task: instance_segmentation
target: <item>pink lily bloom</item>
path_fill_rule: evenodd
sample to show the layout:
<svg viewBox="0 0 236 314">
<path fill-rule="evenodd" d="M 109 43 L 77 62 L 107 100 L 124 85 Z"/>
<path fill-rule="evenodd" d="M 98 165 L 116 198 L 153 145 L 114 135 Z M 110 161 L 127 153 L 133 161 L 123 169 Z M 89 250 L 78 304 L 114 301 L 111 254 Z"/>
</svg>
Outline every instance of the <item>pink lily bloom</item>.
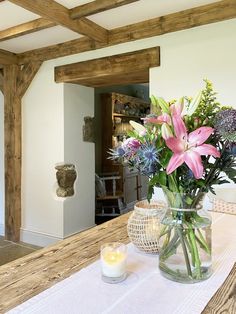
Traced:
<svg viewBox="0 0 236 314">
<path fill-rule="evenodd" d="M 171 118 L 169 114 L 165 113 L 163 113 L 163 114 L 159 116 L 149 117 L 143 118 L 145 124 L 148 123 L 156 124 L 160 124 L 167 123 L 171 125 Z"/>
<path fill-rule="evenodd" d="M 218 150 L 213 146 L 209 144 L 203 144 L 208 138 L 212 133 L 214 129 L 210 127 L 201 127 L 192 132 L 188 135 L 186 127 L 183 121 L 179 115 L 174 115 L 172 119 L 175 133 L 176 137 L 171 137 L 166 140 L 166 145 L 172 150 L 174 154 L 171 158 L 167 167 L 167 174 L 171 173 L 185 162 L 190 169 L 193 173 L 196 179 L 200 179 L 202 176 L 204 171 L 202 162 L 201 155 L 211 155 L 219 158 L 220 154 Z"/>
</svg>

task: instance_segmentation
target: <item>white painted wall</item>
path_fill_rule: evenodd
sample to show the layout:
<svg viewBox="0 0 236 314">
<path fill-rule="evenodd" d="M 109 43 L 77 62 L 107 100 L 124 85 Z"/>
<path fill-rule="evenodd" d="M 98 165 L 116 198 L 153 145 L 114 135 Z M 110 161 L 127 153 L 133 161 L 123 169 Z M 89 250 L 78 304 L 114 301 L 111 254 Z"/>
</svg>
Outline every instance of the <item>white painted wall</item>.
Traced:
<svg viewBox="0 0 236 314">
<path fill-rule="evenodd" d="M 168 99 L 176 98 L 184 94 L 192 95 L 203 87 L 202 79 L 206 77 L 214 83 L 215 89 L 219 91 L 219 99 L 222 103 L 236 106 L 235 84 L 236 62 L 236 19 L 183 31 L 145 39 L 98 50 L 86 52 L 45 62 L 33 81 L 23 100 L 23 161 L 22 184 L 22 239 L 38 245 L 41 240 L 45 244 L 63 237 L 76 228 L 77 224 L 71 225 L 72 213 L 78 209 L 72 209 L 72 201 L 66 202 L 62 199 L 58 200 L 55 194 L 55 185 L 56 179 L 54 165 L 60 162 L 72 160 L 74 155 L 73 144 L 70 148 L 64 145 L 68 133 L 64 129 L 72 115 L 67 112 L 72 104 L 68 108 L 64 107 L 64 97 L 70 89 L 54 82 L 54 66 L 72 63 L 161 45 L 161 66 L 150 71 L 150 93 L 162 96 Z M 90 211 L 87 219 L 79 215 L 83 212 L 78 211 L 78 228 L 82 229 L 81 223 L 87 227 L 91 217 Z M 78 163 L 78 180 L 85 180 L 86 176 Z M 92 197 L 94 190 L 94 184 L 85 192 Z M 89 156 L 91 171 L 94 166 Z M 73 97 L 77 98 L 77 91 L 73 91 Z M 64 120 L 64 111 L 68 121 Z M 77 132 L 76 129 L 69 132 Z"/>
<path fill-rule="evenodd" d="M 159 38 L 158 42 L 161 47 L 161 66 L 150 70 L 150 95 L 163 96 L 166 100 L 177 99 L 184 95 L 189 96 L 193 96 L 201 89 L 205 86 L 202 78 L 207 78 L 213 82 L 214 88 L 218 93 L 217 97 L 222 105 L 230 105 L 236 108 L 236 91 L 235 87 L 236 59 L 236 39 L 235 35 L 236 31 L 236 19 L 228 21 L 209 25 L 166 35 Z M 217 188 L 218 197 L 224 194 L 226 187 L 228 195 L 224 199 L 229 202 L 234 196 L 236 189 L 235 184 L 231 183 Z M 154 198 L 165 200 L 164 196 L 161 189 L 155 189 L 155 193 Z M 211 204 L 207 198 L 205 202 L 205 207 L 211 208 Z"/>
<path fill-rule="evenodd" d="M 64 108 L 63 85 L 54 83 L 53 73 L 50 63 L 45 63 L 40 69 L 38 73 L 24 97 L 22 101 L 22 130 L 23 134 L 22 139 L 22 215 L 21 241 L 43 245 L 48 244 L 55 240 L 63 238 L 63 202 L 57 199 L 55 192 L 56 178 L 55 164 L 64 160 Z"/>
<path fill-rule="evenodd" d="M 3 95 L 0 91 L 0 235 L 4 235 L 4 226 L 5 222 L 4 221 L 5 217 L 4 198 L 4 100 Z"/>
<path fill-rule="evenodd" d="M 66 198 L 64 204 L 64 237 L 88 228 L 95 224 L 95 181 L 94 177 L 95 171 L 95 144 L 90 142 L 83 142 L 83 134 L 84 116 L 94 117 L 94 89 L 92 88 L 71 84 L 64 84 L 64 150 L 65 151 L 64 159 L 66 163 L 71 163 L 75 165 L 77 173 L 77 178 L 74 185 L 75 191 L 75 195 L 71 197 Z"/>
<path fill-rule="evenodd" d="M 161 47 L 161 66 L 151 70 L 150 79 L 150 94 L 159 95 L 169 100 L 178 98 L 184 95 L 194 96 L 204 85 L 203 78 L 207 78 L 212 81 L 216 91 L 219 91 L 218 99 L 222 104 L 236 106 L 236 92 L 235 88 L 236 58 L 235 59 L 236 51 L 236 19 L 195 28 L 181 32 L 168 34 L 160 37 L 158 41 Z"/>
</svg>

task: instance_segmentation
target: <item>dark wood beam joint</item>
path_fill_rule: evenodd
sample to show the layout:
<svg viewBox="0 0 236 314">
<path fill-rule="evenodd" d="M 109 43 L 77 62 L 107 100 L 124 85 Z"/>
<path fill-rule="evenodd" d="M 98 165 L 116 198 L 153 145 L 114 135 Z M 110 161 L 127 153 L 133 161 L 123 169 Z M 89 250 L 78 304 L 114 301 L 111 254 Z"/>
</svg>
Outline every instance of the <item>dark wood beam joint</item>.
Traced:
<svg viewBox="0 0 236 314">
<path fill-rule="evenodd" d="M 0 49 L 0 65 L 4 66 L 5 65 L 16 64 L 18 63 L 18 59 L 17 55 L 11 52 L 4 50 Z"/>
<path fill-rule="evenodd" d="M 22 98 L 30 85 L 32 81 L 39 69 L 42 63 L 41 61 L 37 61 L 33 62 L 30 62 L 24 65 L 24 66 L 19 73 L 17 80 L 17 93 L 18 97 Z"/>
</svg>

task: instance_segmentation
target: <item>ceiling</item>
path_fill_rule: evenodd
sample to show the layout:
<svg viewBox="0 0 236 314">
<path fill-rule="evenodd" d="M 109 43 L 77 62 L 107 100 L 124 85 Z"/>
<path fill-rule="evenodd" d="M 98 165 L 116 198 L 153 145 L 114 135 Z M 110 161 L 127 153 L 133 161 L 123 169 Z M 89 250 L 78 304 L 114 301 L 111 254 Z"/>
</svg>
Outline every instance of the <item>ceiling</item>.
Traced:
<svg viewBox="0 0 236 314">
<path fill-rule="evenodd" d="M 13 3 L 18 1 L 0 0 L 0 49 L 16 53 L 20 53 L 34 49 L 45 47 L 55 44 L 61 43 L 82 37 L 82 35 L 62 26 L 58 25 L 15 38 L 4 40 L 1 37 L 2 31 L 27 22 L 41 18 L 41 16 L 31 12 Z M 133 0 L 134 2 L 88 16 L 86 18 L 108 30 L 161 16 L 215 2 L 219 2 L 216 0 L 142 0 L 137 1 Z M 56 2 L 69 9 L 91 2 L 107 1 L 101 0 L 96 1 L 90 0 L 57 0 Z M 41 1 L 29 0 L 21 2 L 38 2 L 42 4 L 46 3 L 50 3 L 51 0 Z"/>
</svg>

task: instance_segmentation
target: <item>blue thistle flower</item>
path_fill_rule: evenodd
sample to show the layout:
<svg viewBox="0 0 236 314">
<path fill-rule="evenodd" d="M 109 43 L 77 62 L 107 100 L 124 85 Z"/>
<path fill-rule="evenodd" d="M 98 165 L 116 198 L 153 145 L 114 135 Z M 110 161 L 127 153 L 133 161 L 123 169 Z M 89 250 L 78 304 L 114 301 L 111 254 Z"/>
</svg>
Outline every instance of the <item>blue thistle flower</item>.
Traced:
<svg viewBox="0 0 236 314">
<path fill-rule="evenodd" d="M 139 151 L 140 165 L 139 163 L 140 172 L 145 175 L 151 175 L 155 173 L 157 169 L 157 165 L 159 162 L 158 151 L 154 145 L 150 144 L 143 144 Z"/>
<path fill-rule="evenodd" d="M 142 145 L 142 158 L 146 166 L 148 166 L 154 163 L 158 163 L 159 161 L 158 155 L 158 151 L 155 146 L 146 144 L 148 145 Z"/>
<path fill-rule="evenodd" d="M 126 153 L 124 149 L 120 146 L 116 149 L 110 149 L 109 154 L 112 155 L 108 158 L 110 159 L 115 160 L 125 157 L 125 153 Z"/>
</svg>

